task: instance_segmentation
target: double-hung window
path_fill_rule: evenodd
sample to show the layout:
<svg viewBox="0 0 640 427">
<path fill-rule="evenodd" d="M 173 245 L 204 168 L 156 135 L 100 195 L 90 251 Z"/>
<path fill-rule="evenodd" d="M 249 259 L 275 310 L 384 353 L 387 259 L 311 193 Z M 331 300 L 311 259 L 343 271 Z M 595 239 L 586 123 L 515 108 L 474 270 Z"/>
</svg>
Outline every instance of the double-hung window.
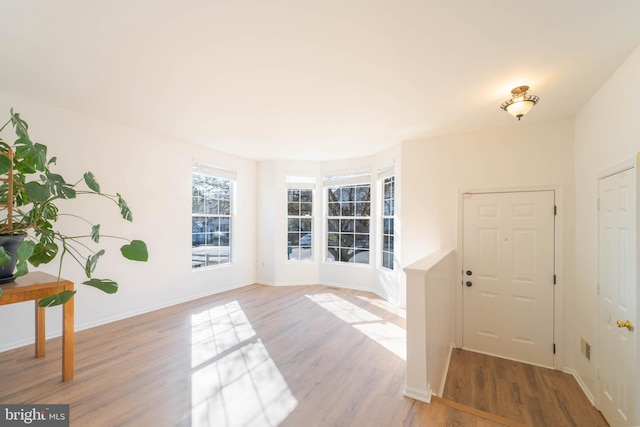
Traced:
<svg viewBox="0 0 640 427">
<path fill-rule="evenodd" d="M 231 263 L 233 192 L 235 173 L 206 166 L 194 165 L 192 176 L 192 269 Z"/>
<path fill-rule="evenodd" d="M 383 196 L 382 229 L 382 266 L 389 269 L 394 269 L 394 226 L 395 204 L 395 180 L 393 175 L 384 179 L 382 188 Z"/>
<path fill-rule="evenodd" d="M 331 185 L 332 181 L 338 183 L 342 180 L 339 178 L 330 177 L 325 181 L 329 185 L 327 189 L 327 261 L 363 264 L 369 264 L 370 238 L 371 189 L 370 183 L 347 184 L 341 185 Z M 369 173 L 350 177 L 350 182 L 357 178 L 369 177 Z"/>
<path fill-rule="evenodd" d="M 287 259 L 295 261 L 313 261 L 313 196 L 315 184 L 315 177 L 299 176 L 287 175 Z"/>
</svg>

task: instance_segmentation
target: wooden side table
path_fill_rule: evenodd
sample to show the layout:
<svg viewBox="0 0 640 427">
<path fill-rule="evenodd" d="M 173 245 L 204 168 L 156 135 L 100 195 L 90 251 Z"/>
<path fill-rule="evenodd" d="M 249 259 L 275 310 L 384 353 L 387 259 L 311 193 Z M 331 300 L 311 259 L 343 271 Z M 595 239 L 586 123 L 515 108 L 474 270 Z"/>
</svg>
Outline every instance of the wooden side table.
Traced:
<svg viewBox="0 0 640 427">
<path fill-rule="evenodd" d="M 38 301 L 59 291 L 74 290 L 74 283 L 61 278 L 59 282 L 57 277 L 43 272 L 32 272 L 18 278 L 13 282 L 2 285 L 3 295 L 0 296 L 0 305 L 4 305 L 31 300 L 35 300 L 35 318 L 36 322 L 35 339 L 35 358 L 43 357 L 45 353 L 45 319 L 46 309 L 38 306 Z M 74 298 L 71 299 L 63 305 L 62 381 L 67 381 L 73 379 L 74 373 Z"/>
</svg>

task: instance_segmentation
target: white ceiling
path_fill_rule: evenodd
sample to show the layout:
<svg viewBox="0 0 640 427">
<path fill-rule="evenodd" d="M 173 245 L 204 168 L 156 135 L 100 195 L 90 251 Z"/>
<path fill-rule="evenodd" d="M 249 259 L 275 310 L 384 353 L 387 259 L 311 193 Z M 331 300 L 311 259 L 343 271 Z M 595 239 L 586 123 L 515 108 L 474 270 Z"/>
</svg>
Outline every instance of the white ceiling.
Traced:
<svg viewBox="0 0 640 427">
<path fill-rule="evenodd" d="M 542 100 L 522 121 L 532 122 L 574 115 L 640 42 L 640 0 L 541 0 L 528 2 L 507 0 L 121 0 L 0 0 L 0 90 L 258 160 L 269 159 L 327 160 L 373 154 L 408 139 L 487 127 L 519 125 L 516 120 L 498 108 L 514 87 L 526 83 Z"/>
</svg>

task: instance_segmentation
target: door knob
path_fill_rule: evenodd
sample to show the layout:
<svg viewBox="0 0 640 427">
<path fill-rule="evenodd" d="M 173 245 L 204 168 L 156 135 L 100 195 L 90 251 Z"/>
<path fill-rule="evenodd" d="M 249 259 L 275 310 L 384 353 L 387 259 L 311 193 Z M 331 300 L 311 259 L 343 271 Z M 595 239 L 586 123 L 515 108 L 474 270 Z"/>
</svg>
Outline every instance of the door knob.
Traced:
<svg viewBox="0 0 640 427">
<path fill-rule="evenodd" d="M 466 271 L 466 275 L 468 275 L 468 276 L 472 275 L 472 271 L 468 270 Z"/>
<path fill-rule="evenodd" d="M 617 322 L 617 326 L 620 328 L 626 327 L 629 331 L 633 331 L 634 329 L 634 327 L 631 321 L 629 320 L 625 321 L 619 320 Z"/>
</svg>

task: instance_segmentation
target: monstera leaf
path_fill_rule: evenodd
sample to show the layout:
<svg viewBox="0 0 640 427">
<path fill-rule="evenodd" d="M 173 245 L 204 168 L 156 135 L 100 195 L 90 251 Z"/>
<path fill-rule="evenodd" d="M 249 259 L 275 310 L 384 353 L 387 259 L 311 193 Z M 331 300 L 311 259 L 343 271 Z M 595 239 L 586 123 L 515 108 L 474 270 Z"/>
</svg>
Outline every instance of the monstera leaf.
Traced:
<svg viewBox="0 0 640 427">
<path fill-rule="evenodd" d="M 124 257 L 131 260 L 138 261 L 146 262 L 148 259 L 148 253 L 146 243 L 140 240 L 133 240 L 128 244 L 121 247 L 121 252 Z"/>
</svg>

